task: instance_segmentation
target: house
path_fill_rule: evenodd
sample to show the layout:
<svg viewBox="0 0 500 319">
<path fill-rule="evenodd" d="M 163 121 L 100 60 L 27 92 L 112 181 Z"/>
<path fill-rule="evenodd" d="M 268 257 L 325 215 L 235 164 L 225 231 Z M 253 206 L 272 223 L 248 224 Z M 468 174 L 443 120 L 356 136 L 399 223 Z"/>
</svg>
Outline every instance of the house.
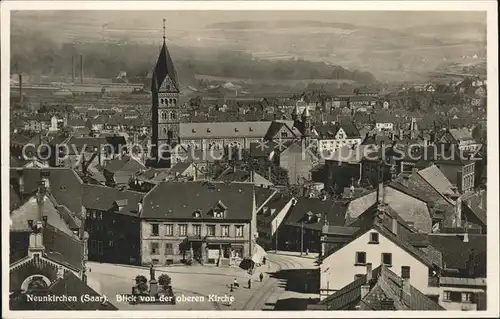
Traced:
<svg viewBox="0 0 500 319">
<path fill-rule="evenodd" d="M 470 228 L 479 229 L 482 234 L 487 234 L 487 216 L 486 212 L 487 204 L 487 193 L 485 190 L 481 190 L 477 192 L 472 192 L 465 194 L 460 198 L 462 206 L 461 211 L 461 224 L 464 228 L 468 229 Z"/>
<path fill-rule="evenodd" d="M 352 226 L 360 228 L 353 233 L 350 240 L 339 246 L 323 257 L 320 267 L 321 286 L 320 293 L 320 299 L 322 300 L 339 291 L 358 277 L 363 276 L 366 272 L 366 266 L 370 264 L 375 268 L 384 265 L 390 267 L 396 275 L 400 277 L 409 278 L 409 284 L 425 294 L 429 291 L 429 283 L 440 269 L 439 255 L 433 253 L 432 247 L 417 248 L 411 242 L 417 234 L 412 229 L 401 217 L 388 206 L 382 203 L 373 205 L 362 214 Z"/>
<path fill-rule="evenodd" d="M 129 264 L 136 265 L 140 264 L 140 215 L 142 207 L 142 200 L 145 194 L 132 191 L 121 191 L 114 188 L 103 186 L 86 184 L 83 188 L 83 193 L 82 202 L 86 210 L 85 219 L 85 229 L 89 235 L 88 257 L 90 261 L 124 264 Z"/>
<path fill-rule="evenodd" d="M 407 223 L 411 223 L 415 229 L 421 232 L 427 233 L 431 232 L 432 226 L 432 216 L 426 201 L 425 201 L 417 194 L 411 192 L 411 190 L 399 187 L 393 183 L 385 185 L 381 183 L 378 191 L 372 191 L 371 193 L 355 199 L 348 203 L 346 215 L 346 225 L 350 226 L 364 213 L 380 199 Z"/>
<path fill-rule="evenodd" d="M 354 110 L 355 111 L 360 108 L 363 107 L 368 108 L 372 108 L 376 106 L 377 101 L 377 97 L 369 96 L 353 96 L 348 99 L 348 105 L 350 110 Z"/>
<path fill-rule="evenodd" d="M 316 165 L 317 159 L 315 155 L 311 153 L 306 149 L 298 142 L 294 142 L 279 154 L 279 166 L 287 171 L 288 175 L 289 183 L 293 185 L 298 184 L 302 184 L 307 181 L 311 180 L 310 172 L 312 168 Z"/>
<path fill-rule="evenodd" d="M 285 196 L 282 194 L 275 194 L 269 197 L 269 201 L 262 206 L 257 215 L 257 226 L 258 236 L 257 243 L 262 247 L 267 250 L 272 248 L 277 249 L 277 231 L 287 215 L 291 206 L 295 204 L 297 200 L 290 196 Z"/>
<path fill-rule="evenodd" d="M 337 310 L 386 311 L 403 310 L 407 311 L 412 310 L 431 311 L 446 310 L 422 292 L 410 284 L 411 268 L 403 266 L 401 277 L 394 273 L 390 268 L 383 264 L 372 270 L 372 264 L 368 263 L 366 267 L 366 274 L 361 273 L 356 275 L 351 283 L 343 287 L 332 295 L 316 304 L 309 305 L 307 310 Z"/>
<path fill-rule="evenodd" d="M 230 182 L 252 183 L 258 186 L 264 186 L 269 187 L 275 185 L 267 179 L 261 175 L 254 171 L 238 170 L 234 168 L 228 168 L 219 176 L 214 181 L 221 182 Z"/>
<path fill-rule="evenodd" d="M 321 198 L 303 197 L 296 198 L 292 203 L 283 221 L 278 226 L 278 231 L 279 235 L 277 240 L 278 250 L 294 251 L 304 253 L 308 252 L 315 253 L 320 253 L 322 248 L 321 241 L 321 233 L 324 225 L 333 225 L 335 226 L 344 225 L 346 208 L 343 204 L 327 198 L 325 194 L 319 197 Z"/>
<path fill-rule="evenodd" d="M 101 297 L 91 286 L 99 288 L 97 282 L 87 283 L 86 267 L 87 255 L 87 235 L 84 231 L 84 223 L 81 218 L 81 214 L 85 210 L 80 206 L 77 211 L 72 211 L 57 201 L 51 191 L 50 180 L 45 173 L 37 179 L 37 185 L 36 194 L 28 199 L 19 207 L 10 213 L 10 247 L 9 300 L 11 309 L 22 310 L 97 310 L 117 310 L 112 304 L 108 303 L 95 302 L 83 303 L 80 298 L 86 294 L 92 296 Z M 34 303 L 27 298 L 27 294 L 33 294 L 35 291 L 42 296 L 68 296 L 70 290 L 74 299 L 62 302 L 48 302 Z M 61 289 L 67 283 L 71 283 L 71 288 Z"/>
<path fill-rule="evenodd" d="M 255 188 L 252 184 L 238 183 L 190 182 L 163 182 L 156 185 L 143 199 L 144 206 L 141 215 L 141 264 L 166 264 L 184 261 L 216 264 L 220 266 L 238 263 L 244 257 L 252 257 L 254 250 L 257 231 L 256 222 L 256 210 L 259 203 L 256 203 Z"/>
<path fill-rule="evenodd" d="M 486 97 L 487 93 L 486 91 L 486 87 L 485 86 L 481 86 L 479 87 L 474 90 L 474 94 L 479 97 L 483 98 Z"/>
<path fill-rule="evenodd" d="M 460 129 L 447 129 L 441 137 L 440 142 L 449 144 L 453 145 L 457 147 L 461 150 L 465 152 L 475 152 L 481 147 L 480 143 L 476 142 L 472 135 L 472 130 L 465 128 Z"/>
<path fill-rule="evenodd" d="M 374 89 L 364 88 L 357 88 L 359 89 L 355 89 L 354 92 L 357 96 L 363 96 L 378 97 L 379 93 L 378 91 Z"/>
<path fill-rule="evenodd" d="M 314 128 L 318 135 L 317 139 L 318 145 L 318 152 L 323 153 L 332 153 L 336 151 L 340 148 L 344 146 L 348 146 L 353 147 L 361 143 L 361 137 L 359 132 L 355 125 L 350 121 L 342 121 L 342 122 L 326 124 Z"/>
<path fill-rule="evenodd" d="M 463 209 L 457 201 L 460 195 L 457 190 L 453 185 L 439 169 L 436 165 L 432 165 L 423 169 L 415 169 L 407 176 L 400 175 L 393 183 L 397 183 L 417 194 L 431 206 L 430 209 L 432 217 L 432 226 L 433 232 L 438 232 L 440 228 L 449 227 L 453 227 L 457 225 L 457 217 L 459 221 L 464 219 Z M 456 216 L 461 213 L 462 212 L 461 216 Z"/>
<path fill-rule="evenodd" d="M 285 122 L 281 121 L 273 121 L 269 127 L 264 138 L 265 141 L 275 141 L 279 140 L 280 141 L 284 140 L 285 141 L 293 141 L 299 139 L 302 135 L 300 131 L 294 125 L 290 126 Z"/>
<path fill-rule="evenodd" d="M 51 118 L 50 116 L 42 114 L 37 114 L 34 116 L 26 117 L 21 119 L 24 121 L 24 130 L 29 131 L 38 132 L 50 129 L 52 125 Z"/>
<path fill-rule="evenodd" d="M 394 130 L 395 120 L 394 116 L 387 112 L 383 111 L 375 114 L 375 127 L 377 131 L 392 131 Z"/>
<path fill-rule="evenodd" d="M 106 184 L 111 186 L 118 185 L 127 185 L 135 174 L 146 167 L 138 160 L 128 155 L 122 155 L 124 156 L 107 161 L 104 167 L 103 174 L 106 179 Z"/>
<path fill-rule="evenodd" d="M 486 240 L 486 235 L 471 234 L 463 233 L 461 234 L 429 234 L 428 238 L 431 245 L 442 254 L 443 268 L 440 275 L 438 291 L 439 297 L 439 304 L 448 310 L 486 310 L 486 291 L 487 287 L 486 270 L 486 254 L 487 249 Z"/>
<path fill-rule="evenodd" d="M 362 175 L 362 164 L 361 160 L 368 151 L 376 149 L 373 145 L 358 145 L 353 148 L 350 146 L 346 145 L 341 147 L 325 160 L 326 172 L 326 177 L 325 188 L 327 189 L 331 187 L 337 191 L 343 190 L 346 187 L 350 186 L 355 183 L 360 183 Z"/>
</svg>

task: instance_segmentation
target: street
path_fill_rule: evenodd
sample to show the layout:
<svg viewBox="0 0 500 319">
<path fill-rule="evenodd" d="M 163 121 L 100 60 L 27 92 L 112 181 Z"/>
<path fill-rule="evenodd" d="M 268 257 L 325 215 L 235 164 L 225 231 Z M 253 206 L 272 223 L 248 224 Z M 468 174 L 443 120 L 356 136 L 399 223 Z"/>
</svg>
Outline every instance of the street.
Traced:
<svg viewBox="0 0 500 319">
<path fill-rule="evenodd" d="M 291 255 L 279 255 L 268 253 L 267 264 L 257 268 L 252 277 L 246 272 L 239 268 L 221 268 L 209 266 L 182 266 L 156 267 L 157 278 L 164 273 L 168 274 L 172 279 L 172 285 L 177 301 L 176 305 L 162 304 L 139 304 L 133 305 L 116 299 L 123 294 L 130 294 L 137 275 L 145 275 L 149 280 L 149 269 L 138 267 L 96 263 L 90 262 L 89 280 L 100 282 L 102 291 L 115 306 L 122 310 L 161 310 L 165 309 L 174 310 L 260 310 L 264 309 L 269 310 L 278 301 L 285 291 L 282 279 L 272 278 L 271 275 L 280 270 L 290 269 L 313 268 L 313 259 L 303 258 Z M 229 286 L 235 279 L 239 282 L 239 287 L 230 292 Z M 235 297 L 233 303 L 225 302 L 229 296 Z M 250 277 L 252 281 L 251 289 L 248 289 L 247 284 Z M 265 275 L 262 283 L 259 279 L 260 272 Z"/>
</svg>

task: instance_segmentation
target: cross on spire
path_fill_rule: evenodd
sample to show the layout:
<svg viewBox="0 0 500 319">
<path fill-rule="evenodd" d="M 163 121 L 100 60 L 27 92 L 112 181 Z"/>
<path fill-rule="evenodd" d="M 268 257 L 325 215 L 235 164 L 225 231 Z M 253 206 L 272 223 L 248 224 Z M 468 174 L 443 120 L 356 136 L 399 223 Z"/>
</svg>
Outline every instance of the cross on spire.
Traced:
<svg viewBox="0 0 500 319">
<path fill-rule="evenodd" d="M 166 19 L 163 19 L 163 39 L 165 43 L 166 40 Z"/>
</svg>

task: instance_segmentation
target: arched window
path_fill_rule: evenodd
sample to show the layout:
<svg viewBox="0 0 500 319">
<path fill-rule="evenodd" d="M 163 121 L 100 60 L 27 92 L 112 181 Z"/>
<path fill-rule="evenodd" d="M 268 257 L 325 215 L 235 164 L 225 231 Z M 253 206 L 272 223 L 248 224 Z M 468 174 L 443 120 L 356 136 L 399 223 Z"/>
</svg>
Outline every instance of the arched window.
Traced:
<svg viewBox="0 0 500 319">
<path fill-rule="evenodd" d="M 176 99 L 173 99 L 173 104 L 176 105 L 177 101 Z"/>
<path fill-rule="evenodd" d="M 170 120 L 176 120 L 176 113 L 174 112 L 170 112 Z"/>
<path fill-rule="evenodd" d="M 172 104 L 172 99 L 169 99 L 168 102 L 170 104 Z"/>
<path fill-rule="evenodd" d="M 163 134 L 167 134 L 167 129 L 165 128 L 162 129 Z"/>
<path fill-rule="evenodd" d="M 160 99 L 160 104 L 164 104 L 164 99 Z"/>
<path fill-rule="evenodd" d="M 167 118 L 167 113 L 166 112 L 162 112 L 161 116 L 163 120 L 166 120 Z"/>
</svg>

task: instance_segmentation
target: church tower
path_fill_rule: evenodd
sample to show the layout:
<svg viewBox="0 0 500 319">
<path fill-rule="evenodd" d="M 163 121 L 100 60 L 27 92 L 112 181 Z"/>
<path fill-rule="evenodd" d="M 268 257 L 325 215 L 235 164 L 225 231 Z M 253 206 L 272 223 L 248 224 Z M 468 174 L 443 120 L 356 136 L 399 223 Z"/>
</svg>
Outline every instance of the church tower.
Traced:
<svg viewBox="0 0 500 319">
<path fill-rule="evenodd" d="M 152 142 L 153 146 L 152 151 L 152 166 L 161 167 L 170 167 L 171 163 L 170 157 L 173 149 L 180 142 L 179 129 L 180 131 L 179 96 L 180 91 L 176 71 L 166 44 L 165 25 L 165 18 L 163 21 L 163 43 L 152 77 L 151 89 L 152 95 Z"/>
<path fill-rule="evenodd" d="M 302 133 L 305 140 L 306 144 L 309 144 L 310 143 L 311 133 L 311 116 L 308 105 L 306 105 L 306 106 L 301 117 L 302 117 L 303 133 Z"/>
</svg>

